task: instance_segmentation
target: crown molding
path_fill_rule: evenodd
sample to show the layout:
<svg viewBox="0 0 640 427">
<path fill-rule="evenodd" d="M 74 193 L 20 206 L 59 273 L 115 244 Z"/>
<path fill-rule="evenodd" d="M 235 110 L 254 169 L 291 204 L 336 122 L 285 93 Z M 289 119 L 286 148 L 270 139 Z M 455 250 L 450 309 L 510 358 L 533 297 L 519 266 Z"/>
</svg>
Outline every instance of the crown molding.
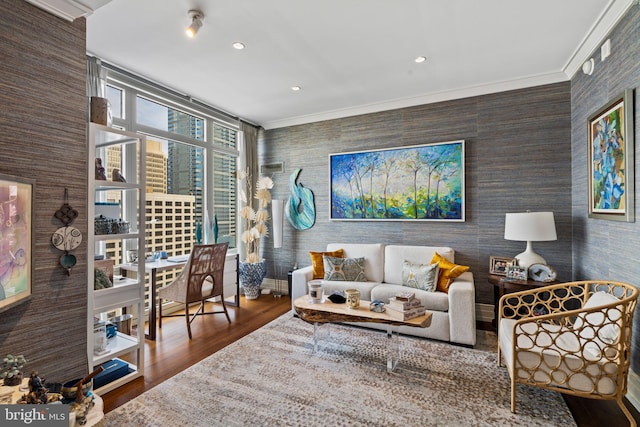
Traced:
<svg viewBox="0 0 640 427">
<path fill-rule="evenodd" d="M 564 72 L 556 72 L 547 74 L 531 76 L 519 79 L 474 86 L 454 90 L 416 96 L 382 102 L 335 110 L 261 123 L 265 129 L 272 129 L 324 121 L 403 108 L 489 94 L 561 82 L 570 80 Z"/>
</svg>

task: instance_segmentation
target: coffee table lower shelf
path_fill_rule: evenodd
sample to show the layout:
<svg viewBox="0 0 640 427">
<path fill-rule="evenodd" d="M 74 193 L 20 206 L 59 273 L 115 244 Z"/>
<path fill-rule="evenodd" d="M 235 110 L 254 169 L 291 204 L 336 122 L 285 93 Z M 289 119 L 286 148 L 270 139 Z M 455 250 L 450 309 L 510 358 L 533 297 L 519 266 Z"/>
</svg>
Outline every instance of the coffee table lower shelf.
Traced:
<svg viewBox="0 0 640 427">
<path fill-rule="evenodd" d="M 315 354 L 318 350 L 319 328 L 322 323 L 357 322 L 382 323 L 387 325 L 387 372 L 393 372 L 397 365 L 400 353 L 399 338 L 399 332 L 397 326 L 406 326 L 427 328 L 431 323 L 432 314 L 428 311 L 422 316 L 405 321 L 395 319 L 385 313 L 378 313 L 369 310 L 370 301 L 361 300 L 359 308 L 349 308 L 344 304 L 335 304 L 328 300 L 318 303 L 310 302 L 310 296 L 306 295 L 294 300 L 294 309 L 301 319 L 314 325 L 313 350 Z"/>
</svg>

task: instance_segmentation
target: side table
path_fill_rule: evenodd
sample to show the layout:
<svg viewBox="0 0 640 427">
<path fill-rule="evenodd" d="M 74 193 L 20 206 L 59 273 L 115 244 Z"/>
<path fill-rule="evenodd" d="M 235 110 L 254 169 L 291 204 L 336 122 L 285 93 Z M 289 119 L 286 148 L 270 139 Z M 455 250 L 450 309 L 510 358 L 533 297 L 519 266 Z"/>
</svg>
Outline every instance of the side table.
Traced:
<svg viewBox="0 0 640 427">
<path fill-rule="evenodd" d="M 517 292 L 534 288 L 542 287 L 554 284 L 561 283 L 560 281 L 543 282 L 531 280 L 522 281 L 518 280 L 508 279 L 504 276 L 489 274 L 488 277 L 488 282 L 492 284 L 494 288 L 494 318 L 492 322 L 493 329 L 497 332 L 498 326 L 498 317 L 499 301 L 502 296 L 506 294 Z"/>
</svg>

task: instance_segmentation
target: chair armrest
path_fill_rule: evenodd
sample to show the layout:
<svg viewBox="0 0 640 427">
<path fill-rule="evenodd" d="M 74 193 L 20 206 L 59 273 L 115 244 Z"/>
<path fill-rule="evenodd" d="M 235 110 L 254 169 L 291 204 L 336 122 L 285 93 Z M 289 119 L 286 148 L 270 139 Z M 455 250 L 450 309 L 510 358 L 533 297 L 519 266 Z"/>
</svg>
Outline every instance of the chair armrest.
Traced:
<svg viewBox="0 0 640 427">
<path fill-rule="evenodd" d="M 451 341 L 473 346 L 476 342 L 476 323 L 475 300 L 475 288 L 473 276 L 472 272 L 465 272 L 453 281 L 450 286 L 448 291 L 449 307 L 449 317 L 450 337 Z"/>
<path fill-rule="evenodd" d="M 292 289 L 291 294 L 292 310 L 293 308 L 293 302 L 299 297 L 307 294 L 307 282 L 313 279 L 313 266 L 308 266 L 292 271 Z"/>
</svg>

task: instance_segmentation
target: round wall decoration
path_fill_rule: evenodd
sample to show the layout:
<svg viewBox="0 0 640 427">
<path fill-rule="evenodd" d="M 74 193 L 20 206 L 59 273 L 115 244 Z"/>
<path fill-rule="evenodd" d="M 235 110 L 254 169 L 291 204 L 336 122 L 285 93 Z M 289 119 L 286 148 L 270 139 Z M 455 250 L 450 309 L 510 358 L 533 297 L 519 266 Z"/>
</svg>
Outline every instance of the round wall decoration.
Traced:
<svg viewBox="0 0 640 427">
<path fill-rule="evenodd" d="M 62 251 L 69 251 L 77 248 L 81 244 L 82 240 L 82 235 L 80 231 L 76 228 L 71 226 L 64 226 L 66 227 L 61 227 L 54 232 L 51 239 L 53 245 L 58 249 Z"/>
</svg>

